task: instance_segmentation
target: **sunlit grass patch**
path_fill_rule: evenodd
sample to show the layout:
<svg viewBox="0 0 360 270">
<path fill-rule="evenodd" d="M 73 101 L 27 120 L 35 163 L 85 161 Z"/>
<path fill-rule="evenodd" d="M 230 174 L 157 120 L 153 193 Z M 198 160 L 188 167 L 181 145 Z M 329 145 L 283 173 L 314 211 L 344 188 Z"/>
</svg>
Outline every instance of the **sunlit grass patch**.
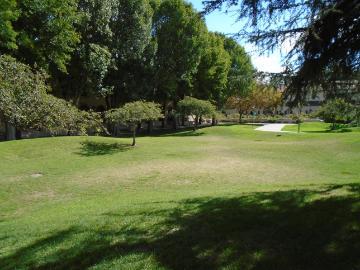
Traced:
<svg viewBox="0 0 360 270">
<path fill-rule="evenodd" d="M 359 195 L 360 175 L 360 140 L 357 132 L 339 133 L 309 133 L 299 134 L 285 133 L 280 137 L 272 133 L 254 131 L 252 126 L 232 125 L 198 129 L 199 136 L 182 136 L 183 132 L 150 137 L 138 137 L 138 147 L 128 148 L 128 138 L 74 137 L 60 137 L 0 143 L 0 152 L 4 155 L 0 167 L 0 269 L 240 269 L 355 269 L 359 265 L 360 233 L 358 222 L 360 199 Z M 42 177 L 31 177 L 39 173 Z"/>
</svg>

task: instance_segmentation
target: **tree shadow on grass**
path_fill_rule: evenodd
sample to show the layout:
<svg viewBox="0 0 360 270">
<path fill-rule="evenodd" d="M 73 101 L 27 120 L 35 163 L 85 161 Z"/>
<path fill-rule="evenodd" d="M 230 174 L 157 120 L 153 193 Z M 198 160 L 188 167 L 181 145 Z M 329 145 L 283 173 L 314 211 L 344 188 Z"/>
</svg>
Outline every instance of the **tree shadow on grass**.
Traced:
<svg viewBox="0 0 360 270">
<path fill-rule="evenodd" d="M 131 145 L 128 144 L 112 143 L 97 142 L 91 141 L 83 141 L 85 142 L 81 142 L 81 146 L 80 151 L 77 153 L 82 156 L 88 156 L 86 157 L 93 156 L 97 156 L 114 154 L 120 152 L 128 151 L 128 150 L 132 149 Z"/>
<path fill-rule="evenodd" d="M 198 130 L 194 131 L 195 130 L 189 130 L 187 131 L 177 132 L 161 135 L 161 137 L 194 137 L 201 136 L 205 134 L 204 132 Z"/>
<path fill-rule="evenodd" d="M 360 131 L 359 129 L 358 131 L 356 127 L 352 127 L 346 124 L 338 125 L 335 127 L 333 128 L 329 123 L 329 126 L 325 129 L 319 130 L 315 130 L 303 131 L 306 133 L 346 133 Z"/>
<path fill-rule="evenodd" d="M 134 264 L 138 262 L 136 255 L 153 256 L 158 266 L 168 269 L 178 270 L 183 269 L 296 269 L 312 270 L 325 269 L 360 269 L 360 211 L 359 184 L 330 186 L 317 191 L 300 190 L 254 193 L 234 198 L 201 198 L 183 201 L 178 208 L 151 212 L 146 212 L 146 219 L 160 217 L 165 218 L 151 226 L 142 226 L 141 219 L 137 224 L 137 228 L 122 227 L 116 230 L 100 229 L 89 232 L 92 236 L 77 242 L 70 249 L 62 248 L 39 260 L 34 254 L 40 250 L 46 250 L 57 245 L 61 246 L 65 238 L 76 239 L 76 235 L 81 232 L 81 228 L 64 231 L 24 247 L 9 256 L 0 259 L 0 269 L 26 268 L 31 269 L 81 269 L 114 261 L 127 256 L 133 256 Z M 121 221 L 124 215 L 139 215 L 139 213 L 111 213 L 106 214 L 108 219 Z M 348 192 L 346 196 L 335 196 L 340 189 Z M 141 211 L 140 216 L 145 214 Z"/>
<path fill-rule="evenodd" d="M 180 128 L 175 130 L 174 129 L 170 129 L 160 130 L 162 129 L 157 130 L 153 130 L 150 136 L 155 137 L 189 137 L 200 136 L 205 135 L 205 132 L 201 131 L 204 128 L 208 128 L 212 126 L 200 126 L 197 128 L 198 129 L 194 131 L 193 127 Z"/>
<path fill-rule="evenodd" d="M 340 128 L 342 129 L 338 129 L 332 130 L 333 129 L 321 130 L 317 130 L 303 131 L 306 133 L 335 133 L 333 134 L 340 133 L 346 133 L 353 132 L 353 130 L 349 128 Z"/>
</svg>

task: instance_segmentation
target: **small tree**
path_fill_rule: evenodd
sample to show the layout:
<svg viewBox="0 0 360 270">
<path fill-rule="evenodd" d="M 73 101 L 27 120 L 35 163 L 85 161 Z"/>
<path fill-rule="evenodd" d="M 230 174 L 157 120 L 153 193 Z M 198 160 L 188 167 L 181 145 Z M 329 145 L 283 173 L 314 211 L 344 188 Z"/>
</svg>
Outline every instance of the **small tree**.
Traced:
<svg viewBox="0 0 360 270">
<path fill-rule="evenodd" d="M 225 115 L 220 111 L 215 111 L 212 116 L 212 126 L 218 125 L 217 124 L 218 122 L 224 119 L 225 119 Z"/>
<path fill-rule="evenodd" d="M 248 112 L 252 109 L 253 105 L 252 101 L 250 97 L 243 97 L 233 96 L 228 98 L 226 106 L 229 108 L 238 110 L 239 116 L 239 124 L 240 122 L 241 124 L 243 115 Z"/>
<path fill-rule="evenodd" d="M 283 100 L 282 95 L 282 93 L 275 88 L 265 84 L 259 84 L 259 83 L 254 85 L 249 97 L 251 101 L 253 106 L 258 109 L 269 110 L 274 114 L 276 112 L 276 108 L 281 105 L 281 104 Z"/>
<path fill-rule="evenodd" d="M 351 104 L 342 99 L 337 98 L 337 99 L 330 100 L 321 107 L 317 113 L 317 117 L 318 116 L 328 123 L 332 123 L 332 129 L 335 129 L 337 123 L 348 123 L 352 120 L 352 116 L 354 111 L 354 106 Z"/>
<path fill-rule="evenodd" d="M 299 114 L 295 114 L 292 116 L 292 120 L 297 124 L 297 132 L 300 133 L 301 126 L 301 122 L 302 124 L 304 120 L 302 115 L 300 112 Z"/>
<path fill-rule="evenodd" d="M 178 110 L 184 115 L 188 116 L 190 115 L 195 116 L 194 129 L 195 130 L 197 129 L 199 120 L 201 117 L 206 116 L 212 117 L 215 115 L 216 111 L 216 107 L 210 102 L 205 100 L 201 100 L 191 97 L 186 97 L 178 103 Z"/>
<path fill-rule="evenodd" d="M 116 109 L 107 112 L 106 117 L 110 122 L 124 124 L 128 126 L 131 129 L 133 137 L 132 146 L 136 146 L 136 129 L 137 125 L 142 123 L 144 121 L 151 121 L 156 120 L 162 117 L 161 109 L 161 105 L 153 102 L 137 101 L 135 102 L 126 103 L 123 107 Z"/>
</svg>

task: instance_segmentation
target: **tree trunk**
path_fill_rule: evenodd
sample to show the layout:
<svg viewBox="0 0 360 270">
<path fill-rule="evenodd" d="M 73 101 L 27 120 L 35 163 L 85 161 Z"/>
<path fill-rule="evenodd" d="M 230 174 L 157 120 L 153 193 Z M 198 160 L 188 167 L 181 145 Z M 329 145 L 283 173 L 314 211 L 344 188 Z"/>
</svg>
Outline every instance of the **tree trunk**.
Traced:
<svg viewBox="0 0 360 270">
<path fill-rule="evenodd" d="M 239 123 L 243 123 L 242 122 L 243 113 L 239 111 Z"/>
<path fill-rule="evenodd" d="M 194 130 L 195 132 L 198 126 L 198 122 L 199 120 L 198 116 L 195 116 L 194 123 Z"/>
<path fill-rule="evenodd" d="M 79 93 L 76 97 L 75 102 L 75 106 L 78 107 L 79 107 L 81 95 L 81 93 Z"/>
<path fill-rule="evenodd" d="M 148 120 L 148 125 L 147 130 L 148 134 L 151 134 L 153 129 L 153 122 L 151 119 L 149 122 Z"/>
<path fill-rule="evenodd" d="M 15 128 L 15 135 L 17 140 L 22 138 L 22 133 L 20 129 Z"/>
<path fill-rule="evenodd" d="M 111 107 L 111 103 L 109 97 L 110 96 L 107 96 L 104 98 L 106 106 L 106 110 L 109 110 Z"/>
<path fill-rule="evenodd" d="M 6 139 L 7 141 L 16 140 L 16 128 L 14 126 L 7 122 L 5 122 Z"/>
<path fill-rule="evenodd" d="M 216 121 L 215 117 L 212 117 L 212 126 L 215 126 L 217 123 L 217 119 Z"/>
<path fill-rule="evenodd" d="M 182 126 L 185 126 L 185 115 L 182 115 L 181 118 L 182 122 Z"/>
<path fill-rule="evenodd" d="M 167 117 L 167 107 L 166 102 L 163 103 L 164 113 L 164 118 L 162 120 L 162 128 L 164 129 L 166 125 Z"/>
<path fill-rule="evenodd" d="M 135 124 L 132 128 L 133 136 L 132 145 L 130 146 L 135 146 L 136 144 L 136 128 Z"/>
<path fill-rule="evenodd" d="M 173 129 L 176 130 L 177 130 L 177 118 L 175 115 L 173 118 Z"/>
</svg>

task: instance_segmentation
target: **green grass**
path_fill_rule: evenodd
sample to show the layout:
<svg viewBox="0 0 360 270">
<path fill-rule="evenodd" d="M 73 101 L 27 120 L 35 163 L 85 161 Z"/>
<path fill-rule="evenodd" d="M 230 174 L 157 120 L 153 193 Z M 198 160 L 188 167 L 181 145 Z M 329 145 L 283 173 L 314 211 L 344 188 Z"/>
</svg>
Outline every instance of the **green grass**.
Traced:
<svg viewBox="0 0 360 270">
<path fill-rule="evenodd" d="M 138 147 L 129 148 L 130 138 L 62 137 L 26 140 L 0 143 L 0 269 L 233 269 L 360 269 L 360 136 L 358 132 L 328 133 L 280 134 L 254 131 L 252 126 L 231 125 L 206 128 L 194 132 L 188 131 L 138 139 Z"/>
<path fill-rule="evenodd" d="M 348 127 L 339 128 L 335 130 L 331 130 L 331 124 L 322 122 L 303 122 L 305 123 L 301 123 L 301 132 L 305 132 L 312 133 L 310 132 L 317 133 L 325 133 L 331 132 L 336 133 L 336 132 L 340 133 L 345 132 L 360 132 L 360 128 L 346 128 Z M 283 128 L 283 131 L 287 131 L 296 132 L 298 131 L 298 126 L 296 125 L 288 125 Z"/>
</svg>

